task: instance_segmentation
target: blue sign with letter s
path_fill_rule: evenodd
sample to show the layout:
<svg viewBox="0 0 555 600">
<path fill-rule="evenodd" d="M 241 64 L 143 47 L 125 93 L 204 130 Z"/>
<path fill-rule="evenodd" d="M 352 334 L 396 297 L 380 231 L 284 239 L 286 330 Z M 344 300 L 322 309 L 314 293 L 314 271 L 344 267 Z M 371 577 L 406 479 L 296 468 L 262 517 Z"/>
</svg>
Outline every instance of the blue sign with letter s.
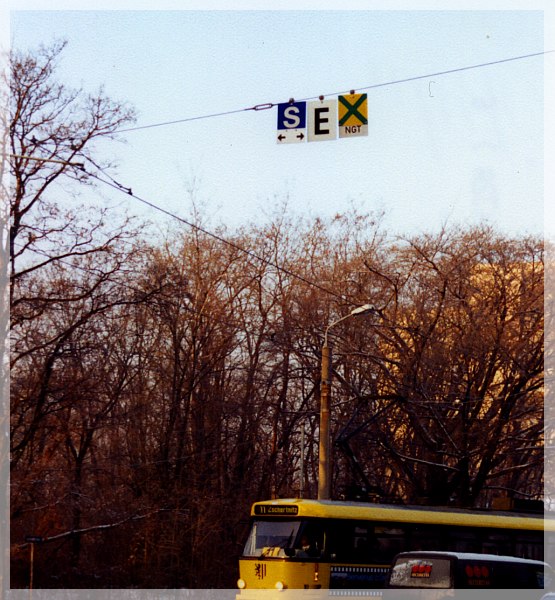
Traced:
<svg viewBox="0 0 555 600">
<path fill-rule="evenodd" d="M 277 128 L 278 130 L 289 129 L 304 129 L 306 126 L 306 102 L 297 102 L 295 103 L 286 103 L 278 104 L 277 109 L 278 107 Z"/>
</svg>

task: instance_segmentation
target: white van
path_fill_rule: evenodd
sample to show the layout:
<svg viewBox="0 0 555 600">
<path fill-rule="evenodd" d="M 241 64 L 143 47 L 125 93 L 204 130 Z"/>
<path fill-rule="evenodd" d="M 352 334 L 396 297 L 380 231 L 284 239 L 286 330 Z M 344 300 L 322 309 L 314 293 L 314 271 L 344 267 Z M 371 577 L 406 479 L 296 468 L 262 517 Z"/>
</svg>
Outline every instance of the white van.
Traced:
<svg viewBox="0 0 555 600">
<path fill-rule="evenodd" d="M 550 566 L 545 562 L 514 557 L 472 553 L 413 551 L 398 554 L 394 559 L 387 581 L 386 588 L 393 590 L 423 590 L 422 598 L 479 597 L 475 592 L 486 590 L 506 590 L 505 594 L 497 594 L 493 596 L 489 593 L 483 594 L 484 599 L 492 597 L 538 599 L 547 592 L 554 589 L 555 575 Z M 383 598 L 419 598 L 417 593 L 406 594 L 397 592 L 387 592 Z M 510 590 L 525 590 L 538 590 L 537 594 L 531 591 L 522 596 L 522 592 L 511 595 Z M 465 590 L 464 594 L 454 590 Z"/>
</svg>

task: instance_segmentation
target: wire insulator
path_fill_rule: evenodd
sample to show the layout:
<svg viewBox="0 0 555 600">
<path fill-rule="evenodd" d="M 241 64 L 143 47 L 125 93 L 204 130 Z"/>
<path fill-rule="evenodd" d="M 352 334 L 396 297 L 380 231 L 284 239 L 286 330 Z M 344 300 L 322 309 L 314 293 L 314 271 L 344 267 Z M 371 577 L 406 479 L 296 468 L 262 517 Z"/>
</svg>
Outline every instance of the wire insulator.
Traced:
<svg viewBox="0 0 555 600">
<path fill-rule="evenodd" d="M 265 104 L 261 104 L 253 106 L 250 110 L 260 111 L 261 110 L 266 110 L 274 107 L 274 104 L 272 103 L 263 103 Z"/>
</svg>

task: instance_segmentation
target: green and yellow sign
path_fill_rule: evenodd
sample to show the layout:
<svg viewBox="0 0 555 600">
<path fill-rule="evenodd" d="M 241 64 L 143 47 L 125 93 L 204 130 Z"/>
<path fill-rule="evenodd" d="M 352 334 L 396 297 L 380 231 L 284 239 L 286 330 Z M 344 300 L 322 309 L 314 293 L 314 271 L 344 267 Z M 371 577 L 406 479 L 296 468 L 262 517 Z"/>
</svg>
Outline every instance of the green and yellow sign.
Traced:
<svg viewBox="0 0 555 600">
<path fill-rule="evenodd" d="M 368 136 L 368 117 L 367 94 L 350 94 L 338 96 L 338 112 L 339 134 L 339 138 L 362 136 Z"/>
</svg>

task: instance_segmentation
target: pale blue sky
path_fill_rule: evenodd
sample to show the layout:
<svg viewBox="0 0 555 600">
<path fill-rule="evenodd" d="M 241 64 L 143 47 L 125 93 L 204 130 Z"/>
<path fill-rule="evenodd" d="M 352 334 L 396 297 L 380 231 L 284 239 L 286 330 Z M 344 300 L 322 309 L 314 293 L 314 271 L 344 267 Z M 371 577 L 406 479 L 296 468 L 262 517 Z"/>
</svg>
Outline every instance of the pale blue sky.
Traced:
<svg viewBox="0 0 555 600">
<path fill-rule="evenodd" d="M 144 198 L 187 218 L 191 204 L 187 191 L 194 178 L 197 200 L 206 203 L 212 225 L 221 221 L 233 226 L 264 219 L 276 202 L 288 195 L 291 213 L 329 217 L 353 204 L 363 211 L 385 210 L 388 231 L 407 233 L 438 230 L 444 222 L 470 224 L 485 220 L 507 233 L 542 233 L 544 225 L 544 68 L 555 67 L 555 53 L 368 90 L 369 137 L 302 144 L 276 145 L 276 109 L 245 112 L 125 133 L 126 144 L 111 143 L 100 150 L 121 164 L 114 177 Z M 102 83 L 110 96 L 131 102 L 139 112 L 138 126 L 243 109 L 256 105 L 346 92 L 401 79 L 555 49 L 544 37 L 544 16 L 541 10 L 339 10 L 123 11 L 17 10 L 11 7 L 11 39 L 14 46 L 31 48 L 63 37 L 69 41 L 58 74 L 65 83 L 94 91 Z M 103 192 L 127 203 L 130 211 L 144 213 L 143 207 L 107 189 Z"/>
</svg>

